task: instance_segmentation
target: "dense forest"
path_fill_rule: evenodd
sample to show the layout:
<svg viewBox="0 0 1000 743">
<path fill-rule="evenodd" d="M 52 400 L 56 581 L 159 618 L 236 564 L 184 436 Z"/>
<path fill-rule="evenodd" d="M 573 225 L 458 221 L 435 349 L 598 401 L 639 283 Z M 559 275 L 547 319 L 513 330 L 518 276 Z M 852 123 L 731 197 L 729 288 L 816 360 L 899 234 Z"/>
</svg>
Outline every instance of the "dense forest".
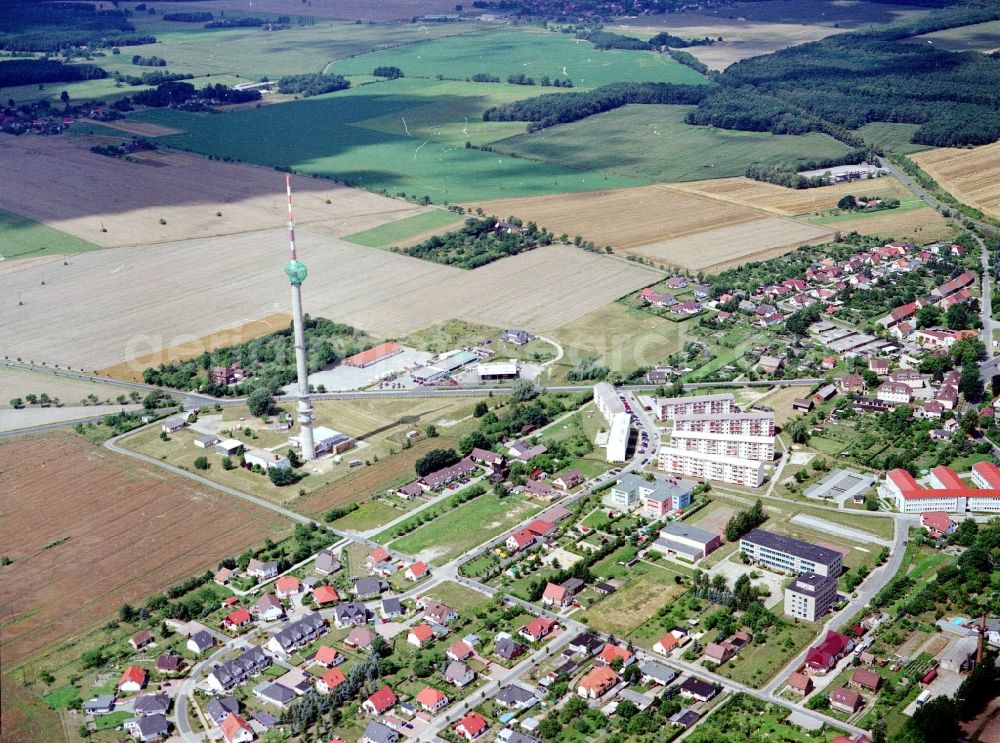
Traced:
<svg viewBox="0 0 1000 743">
<path fill-rule="evenodd" d="M 143 371 L 143 378 L 146 383 L 183 390 L 197 390 L 218 396 L 245 395 L 255 388 L 263 387 L 273 392 L 296 379 L 293 332 L 290 325 L 283 330 L 237 345 L 220 348 L 184 362 L 176 362 Z M 350 326 L 324 319 L 308 317 L 304 319 L 309 372 L 314 372 L 373 345 L 367 334 Z M 234 387 L 214 385 L 208 377 L 208 371 L 217 366 L 230 366 L 233 362 L 254 374 L 248 380 Z"/>
<path fill-rule="evenodd" d="M 166 21 L 196 23 L 205 23 L 213 20 L 213 14 L 208 11 L 195 11 L 191 12 L 180 12 L 166 13 L 161 18 Z"/>
<path fill-rule="evenodd" d="M 278 82 L 279 91 L 288 94 L 297 94 L 308 97 L 350 88 L 350 82 L 340 75 L 329 75 L 316 73 L 312 74 L 291 75 L 280 78 Z"/>
<path fill-rule="evenodd" d="M 929 44 L 899 43 L 902 38 L 943 28 L 1000 18 L 1000 9 L 965 9 L 945 11 L 914 21 L 877 29 L 843 34 L 737 62 L 717 78 L 723 85 L 688 116 L 688 123 L 713 125 L 722 128 L 796 134 L 825 128 L 820 120 L 852 130 L 872 121 L 920 123 L 912 141 L 939 147 L 984 144 L 1000 139 L 1000 60 L 974 52 L 948 52 Z"/>
<path fill-rule="evenodd" d="M 564 94 L 547 94 L 490 108 L 482 114 L 485 121 L 531 121 L 528 130 L 533 131 L 563 123 L 575 121 L 629 104 L 696 104 L 712 91 L 708 85 L 685 85 L 646 82 L 642 83 L 613 83 L 589 91 Z"/>
<path fill-rule="evenodd" d="M 434 236 L 417 245 L 400 250 L 407 255 L 467 269 L 474 269 L 505 257 L 515 255 L 552 242 L 554 236 L 546 230 L 538 228 L 533 222 L 526 225 L 511 217 L 508 224 L 515 229 L 497 228 L 498 220 L 494 215 L 483 218 L 469 218 L 463 227 L 457 230 Z"/>
<path fill-rule="evenodd" d="M 28 0 L 4 0 L 0 5 L 0 49 L 12 51 L 31 51 L 54 52 L 74 46 L 88 46 L 94 48 L 154 43 L 156 38 L 136 35 L 134 27 L 128 22 L 126 10 L 88 3 L 64 2 L 39 3 Z"/>
<path fill-rule="evenodd" d="M 4 87 L 55 82 L 64 82 L 106 78 L 108 73 L 101 68 L 89 64 L 75 65 L 67 65 L 55 60 L 15 59 L 7 61 L 0 61 L 0 87 Z"/>
</svg>

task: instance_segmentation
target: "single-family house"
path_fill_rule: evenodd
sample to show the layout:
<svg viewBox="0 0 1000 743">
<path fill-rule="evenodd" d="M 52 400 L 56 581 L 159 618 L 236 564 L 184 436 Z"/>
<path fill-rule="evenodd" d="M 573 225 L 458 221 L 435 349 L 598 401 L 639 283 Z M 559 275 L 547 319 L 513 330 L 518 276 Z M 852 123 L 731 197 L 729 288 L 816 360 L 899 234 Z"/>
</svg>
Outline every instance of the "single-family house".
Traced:
<svg viewBox="0 0 1000 743">
<path fill-rule="evenodd" d="M 247 576 L 255 577 L 261 580 L 269 580 L 275 578 L 278 573 L 278 563 L 274 561 L 262 561 L 256 558 L 252 558 L 249 562 L 246 570 Z"/>
<path fill-rule="evenodd" d="M 811 693 L 814 687 L 812 680 L 808 675 L 800 672 L 794 672 L 789 677 L 787 683 L 787 688 L 793 693 L 799 696 L 804 697 Z"/>
<path fill-rule="evenodd" d="M 162 739 L 169 734 L 170 724 L 163 714 L 155 714 L 153 715 L 136 717 L 124 721 L 123 729 L 129 733 L 133 739 L 145 743 Z"/>
<path fill-rule="evenodd" d="M 546 637 L 558 627 L 557 622 L 547 617 L 537 617 L 523 626 L 518 631 L 518 635 L 529 641 L 538 642 Z"/>
<path fill-rule="evenodd" d="M 237 714 L 230 712 L 223 720 L 220 725 L 221 732 L 226 743 L 252 743 L 256 738 L 253 728 L 248 724 L 244 718 Z"/>
<path fill-rule="evenodd" d="M 372 715 L 380 715 L 392 708 L 398 701 L 396 696 L 389 686 L 384 686 L 368 697 L 362 705 L 362 710 Z"/>
<path fill-rule="evenodd" d="M 317 650 L 313 657 L 313 662 L 326 668 L 330 668 L 339 665 L 344 662 L 345 658 L 337 649 L 322 644 Z"/>
<path fill-rule="evenodd" d="M 719 693 L 720 689 L 717 685 L 707 682 L 692 676 L 683 681 L 678 688 L 682 696 L 704 702 L 708 701 L 713 698 Z"/>
<path fill-rule="evenodd" d="M 832 691 L 829 696 L 830 706 L 834 709 L 845 713 L 852 714 L 856 712 L 863 704 L 863 699 L 858 692 L 841 687 Z"/>
<path fill-rule="evenodd" d="M 377 721 L 371 720 L 367 725 L 362 736 L 359 740 L 359 743 L 397 743 L 400 736 L 399 732 Z"/>
<path fill-rule="evenodd" d="M 336 589 L 329 585 L 321 585 L 313 589 L 313 599 L 318 607 L 321 607 L 338 602 L 340 598 Z"/>
<path fill-rule="evenodd" d="M 200 655 L 215 646 L 215 640 L 214 636 L 204 629 L 193 634 L 187 641 L 186 646 L 191 652 Z"/>
<path fill-rule="evenodd" d="M 656 643 L 653 644 L 652 650 L 662 655 L 669 655 L 672 650 L 678 646 L 678 640 L 673 634 L 667 633 L 658 639 Z"/>
<path fill-rule="evenodd" d="M 370 646 L 374 638 L 374 634 L 366 628 L 358 626 L 352 629 L 343 642 L 346 647 L 354 649 L 365 649 Z"/>
<path fill-rule="evenodd" d="M 475 673 L 469 665 L 459 661 L 453 661 L 446 666 L 445 677 L 446 680 L 458 688 L 462 688 L 472 682 L 475 678 Z"/>
<path fill-rule="evenodd" d="M 328 550 L 322 550 L 317 555 L 314 568 L 317 573 L 328 576 L 334 574 L 342 569 L 342 565 L 334 553 Z"/>
<path fill-rule="evenodd" d="M 653 685 L 667 686 L 675 680 L 677 674 L 671 669 L 657 663 L 651 662 L 645 662 L 640 667 L 641 679 L 644 684 Z"/>
<path fill-rule="evenodd" d="M 285 575 L 278 579 L 275 585 L 277 597 L 281 599 L 287 599 L 302 592 L 302 585 L 296 577 L 289 575 Z"/>
<path fill-rule="evenodd" d="M 850 680 L 849 684 L 868 691 L 876 692 L 880 689 L 883 679 L 877 672 L 869 669 L 858 668 L 854 672 Z"/>
<path fill-rule="evenodd" d="M 436 713 L 448 705 L 449 699 L 447 695 L 433 687 L 427 686 L 419 692 L 415 698 L 416 703 L 427 712 L 432 713 Z"/>
<path fill-rule="evenodd" d="M 319 693 L 324 694 L 329 694 L 339 686 L 346 681 L 346 677 L 342 671 L 338 668 L 332 668 L 322 675 L 316 682 L 316 688 Z"/>
<path fill-rule="evenodd" d="M 619 678 L 617 673 L 608 666 L 595 666 L 580 679 L 577 690 L 578 695 L 586 699 L 598 699 L 613 688 L 618 682 Z"/>
<path fill-rule="evenodd" d="M 359 602 L 346 602 L 338 604 L 334 608 L 334 624 L 338 629 L 342 629 L 352 626 L 367 624 L 367 610 L 364 604 Z"/>
<path fill-rule="evenodd" d="M 122 693 L 132 693 L 140 691 L 144 688 L 147 682 L 147 672 L 143 669 L 134 665 L 128 667 L 123 673 L 118 684 L 118 690 Z"/>
<path fill-rule="evenodd" d="M 415 582 L 420 580 L 428 575 L 428 567 L 426 563 L 422 561 L 417 561 L 408 566 L 404 576 L 408 581 Z"/>
<path fill-rule="evenodd" d="M 525 650 L 524 646 L 509 637 L 501 637 L 496 640 L 494 644 L 493 654 L 496 656 L 505 660 L 512 660 L 524 654 Z"/>
<path fill-rule="evenodd" d="M 413 627 L 409 632 L 407 636 L 407 643 L 417 648 L 422 648 L 434 639 L 434 631 L 427 623 L 422 623 Z"/>
<path fill-rule="evenodd" d="M 624 647 L 610 643 L 606 643 L 597 657 L 597 662 L 609 666 L 617 660 L 621 660 L 621 667 L 626 667 L 632 663 L 635 659 L 634 653 Z"/>
<path fill-rule="evenodd" d="M 472 656 L 474 652 L 473 648 L 463 640 L 459 640 L 452 645 L 446 650 L 445 654 L 448 659 L 452 661 L 463 661 Z"/>
<path fill-rule="evenodd" d="M 205 705 L 204 710 L 209 719 L 216 725 L 221 725 L 224 720 L 231 714 L 239 714 L 239 702 L 235 696 L 224 696 L 222 697 L 212 697 Z"/>
<path fill-rule="evenodd" d="M 385 620 L 402 617 L 405 616 L 405 611 L 400 600 L 395 597 L 386 597 L 381 600 L 379 612 L 380 616 Z"/>
<path fill-rule="evenodd" d="M 136 716 L 166 715 L 170 708 L 171 700 L 168 695 L 160 693 L 154 694 L 146 694 L 136 697 L 133 703 L 133 711 Z"/>
<path fill-rule="evenodd" d="M 284 607 L 282 603 L 274 593 L 266 593 L 259 598 L 252 609 L 252 613 L 257 615 L 261 621 L 269 622 L 278 620 L 284 617 L 285 613 Z"/>
<path fill-rule="evenodd" d="M 436 601 L 425 599 L 421 602 L 425 618 L 439 625 L 445 625 L 459 618 L 459 612 L 446 605 Z"/>
<path fill-rule="evenodd" d="M 582 473 L 577 469 L 570 469 L 552 481 L 552 485 L 557 489 L 564 491 L 568 491 L 575 487 L 584 483 L 586 479 Z"/>
<path fill-rule="evenodd" d="M 456 734 L 468 741 L 476 740 L 485 735 L 488 729 L 488 723 L 479 713 L 473 712 L 464 717 L 455 727 Z"/>
</svg>

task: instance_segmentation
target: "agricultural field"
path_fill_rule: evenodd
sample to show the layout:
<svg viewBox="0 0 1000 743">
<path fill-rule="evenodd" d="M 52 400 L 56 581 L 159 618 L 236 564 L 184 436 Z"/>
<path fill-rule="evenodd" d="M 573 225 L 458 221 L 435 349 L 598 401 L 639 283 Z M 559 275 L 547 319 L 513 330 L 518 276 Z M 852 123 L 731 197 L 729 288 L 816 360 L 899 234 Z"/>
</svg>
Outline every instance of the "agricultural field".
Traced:
<svg viewBox="0 0 1000 743">
<path fill-rule="evenodd" d="M 722 7 L 707 14 L 728 18 L 738 15 L 746 21 L 826 26 L 837 28 L 853 28 L 874 23 L 888 23 L 912 18 L 927 13 L 929 9 L 915 5 L 909 6 L 866 1 L 830 3 L 826 0 L 756 0 Z"/>
<path fill-rule="evenodd" d="M 656 182 L 675 182 L 741 176 L 751 164 L 771 164 L 804 162 L 822 157 L 834 157 L 847 152 L 848 147 L 825 134 L 775 135 L 765 132 L 747 132 L 684 124 L 684 117 L 693 107 L 680 105 L 630 105 L 580 120 L 505 139 L 493 144 L 495 150 L 529 158 L 625 177 L 634 177 Z"/>
<path fill-rule="evenodd" d="M 711 198 L 784 216 L 804 215 L 836 208 L 838 201 L 847 194 L 859 196 L 864 195 L 902 199 L 912 195 L 895 177 L 887 176 L 881 178 L 808 189 L 792 189 L 743 177 L 699 181 L 676 185 L 677 189 Z"/>
<path fill-rule="evenodd" d="M 867 235 L 880 235 L 888 239 L 911 241 L 920 244 L 949 239 L 955 236 L 956 230 L 948 219 L 916 197 L 903 202 L 898 209 L 869 212 L 845 213 L 834 216 L 809 218 L 810 223 L 829 227 L 845 233 L 856 232 Z"/>
<path fill-rule="evenodd" d="M 710 46 L 695 46 L 684 49 L 711 69 L 720 71 L 739 60 L 771 53 L 787 47 L 818 40 L 840 31 L 832 27 L 779 22 L 749 21 L 742 17 L 716 17 L 686 12 L 682 14 L 668 14 L 642 18 L 640 22 L 633 18 L 618 19 L 614 32 L 645 39 L 663 31 L 686 39 L 723 38 Z"/>
<path fill-rule="evenodd" d="M 762 260 L 778 256 L 804 244 L 816 244 L 828 241 L 832 237 L 834 230 L 773 216 L 768 216 L 747 223 L 707 230 L 696 234 L 669 239 L 635 248 L 630 251 L 660 265 L 674 266 L 695 271 L 714 272 L 752 260 Z"/>
<path fill-rule="evenodd" d="M 639 368 L 653 366 L 672 354 L 682 350 L 683 343 L 689 339 L 685 332 L 698 322 L 697 318 L 676 322 L 630 308 L 621 302 L 614 302 L 581 317 L 553 331 L 552 335 L 561 342 L 567 350 L 561 366 L 572 367 L 584 357 L 596 357 L 599 364 L 627 372 Z"/>
<path fill-rule="evenodd" d="M 464 147 L 462 143 L 446 140 L 465 128 L 465 119 L 480 116 L 491 99 L 490 87 L 472 83 L 401 78 L 278 105 L 232 111 L 220 116 L 171 110 L 148 111 L 132 117 L 181 130 L 185 133 L 159 138 L 163 144 L 196 152 L 331 178 L 352 185 L 422 198 L 426 196 L 437 203 L 612 188 L 638 184 L 637 179 L 588 173 L 567 166 L 518 159 Z M 429 128 L 441 133 L 440 140 L 429 131 L 420 136 L 409 133 L 405 118 L 415 110 Z M 396 134 L 364 126 L 365 121 L 384 128 L 386 120 L 397 118 Z M 510 127 L 504 123 L 497 127 L 502 136 L 510 135 Z M 260 141 L 268 141 L 267 148 L 258 147 Z"/>
<path fill-rule="evenodd" d="M 370 21 L 409 20 L 414 17 L 426 14 L 439 14 L 454 13 L 454 3 L 449 0 L 381 0 L 376 3 L 360 0 L 328 0 L 324 2 L 311 2 L 307 7 L 309 17 Z M 253 7 L 258 13 L 300 15 L 304 10 L 300 0 L 256 0 Z M 248 5 L 242 0 L 199 0 L 198 8 L 218 9 L 222 11 L 245 11 Z M 428 24 L 428 28 L 442 27 L 446 28 L 460 24 Z"/>
<path fill-rule="evenodd" d="M 79 238 L 74 244 L 84 246 L 121 247 L 248 232 L 277 227 L 287 222 L 284 175 L 264 168 L 211 161 L 181 153 L 158 153 L 139 163 L 92 153 L 90 137 L 7 137 L 0 139 L 0 157 L 14 172 L 63 172 L 59 179 L 7 178 L 0 185 L 0 201 L 7 209 Z M 312 178 L 294 178 L 296 223 L 344 235 L 425 211 L 422 207 Z"/>
<path fill-rule="evenodd" d="M 880 122 L 871 122 L 857 129 L 857 133 L 866 139 L 885 149 L 905 155 L 929 149 L 931 148 L 926 145 L 910 143 L 911 138 L 920 125 L 916 124 Z"/>
<path fill-rule="evenodd" d="M 390 65 L 399 67 L 406 76 L 432 78 L 436 76 L 463 80 L 480 71 L 506 80 L 509 75 L 522 73 L 538 81 L 543 75 L 553 79 L 571 78 L 575 88 L 591 88 L 618 81 L 639 82 L 649 81 L 693 84 L 708 83 L 704 76 L 664 55 L 647 51 L 596 50 L 590 42 L 575 39 L 571 35 L 522 29 L 507 28 L 492 32 L 440 40 L 341 59 L 329 64 L 325 71 L 341 75 L 368 74 L 375 66 Z M 530 94 L 545 93 L 533 85 L 525 88 Z"/>
<path fill-rule="evenodd" d="M 1000 20 L 981 23 L 952 28 L 912 37 L 909 41 L 916 44 L 932 44 L 937 48 L 958 52 L 967 51 L 975 51 L 987 53 L 1000 49 Z"/>
<path fill-rule="evenodd" d="M 34 360 L 96 370 L 195 340 L 224 328 L 232 328 L 289 306 L 287 281 L 280 271 L 288 235 L 283 229 L 149 246 L 139 251 L 97 251 L 79 255 L 67 266 L 33 266 L 0 278 L 0 295 L 23 296 L 24 306 L 6 316 L 2 351 Z M 304 292 L 307 312 L 363 328 L 378 337 L 396 337 L 456 317 L 486 324 L 543 331 L 561 326 L 651 282 L 648 269 L 564 245 L 551 245 L 496 262 L 470 272 L 379 250 L 361 247 L 299 229 L 298 248 L 311 273 Z M 233 276 L 224 295 L 204 286 L 206 255 L 218 267 L 246 267 Z M 79 335 L 74 321 L 86 311 L 89 335 Z M 547 290 L 555 284 L 564 288 L 555 297 Z M 155 291 L 157 303 L 148 301 Z"/>
<path fill-rule="evenodd" d="M 401 220 L 345 236 L 345 240 L 362 246 L 383 248 L 395 245 L 405 245 L 418 239 L 425 234 L 433 234 L 444 229 L 452 229 L 462 224 L 464 217 L 445 210 L 435 209 L 427 212 L 423 212 Z"/>
<path fill-rule="evenodd" d="M 4 260 L 45 258 L 99 249 L 98 245 L 66 233 L 42 223 L 10 212 L 0 210 L 0 255 Z"/>
<path fill-rule="evenodd" d="M 123 602 L 139 602 L 177 580 L 215 566 L 218 560 L 289 530 L 284 520 L 261 508 L 214 493 L 164 473 L 135 464 L 67 433 L 38 438 L 20 439 L 0 445 L 0 457 L 5 463 L 6 514 L 0 525 L 0 542 L 13 563 L 4 568 L 6 600 L 14 618 L 4 626 L 3 645 L 7 662 L 15 662 L 50 644 L 85 630 L 108 618 Z M 122 560 L 122 545 L 142 545 L 130 560 Z M 43 481 L 36 475 L 41 468 L 47 473 Z"/>
<path fill-rule="evenodd" d="M 481 208 L 487 213 L 502 215 L 512 214 L 526 221 L 531 220 L 557 234 L 578 235 L 600 246 L 609 244 L 617 250 L 634 249 L 663 240 L 699 232 L 708 229 L 751 222 L 767 215 L 753 209 L 682 192 L 673 186 L 654 185 L 635 188 L 499 201 L 474 202 L 467 205 L 470 209 Z"/>
<path fill-rule="evenodd" d="M 500 497 L 492 492 L 488 492 L 405 535 L 391 542 L 390 547 L 403 553 L 415 555 L 423 560 L 440 564 L 452 560 L 473 547 L 498 535 L 541 510 L 540 504 L 512 496 Z"/>
<path fill-rule="evenodd" d="M 1000 141 L 993 144 L 967 149 L 939 148 L 916 154 L 911 158 L 943 187 L 957 198 L 993 217 L 1000 217 Z"/>
</svg>

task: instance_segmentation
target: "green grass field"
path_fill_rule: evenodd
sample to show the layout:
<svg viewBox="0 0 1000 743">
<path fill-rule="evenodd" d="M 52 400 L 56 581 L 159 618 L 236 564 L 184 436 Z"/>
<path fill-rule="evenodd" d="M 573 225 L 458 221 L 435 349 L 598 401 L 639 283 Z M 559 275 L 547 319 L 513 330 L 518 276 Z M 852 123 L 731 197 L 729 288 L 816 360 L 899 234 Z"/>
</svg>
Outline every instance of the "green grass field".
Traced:
<svg viewBox="0 0 1000 743">
<path fill-rule="evenodd" d="M 538 82 L 542 76 L 571 79 L 577 88 L 591 88 L 617 81 L 649 81 L 696 84 L 708 82 L 705 77 L 665 55 L 652 52 L 615 50 L 597 51 L 591 43 L 566 35 L 504 28 L 494 32 L 458 37 L 361 55 L 336 61 L 327 66 L 326 72 L 342 74 L 364 74 L 381 65 L 397 65 L 407 76 L 429 78 L 439 75 L 448 78 L 464 80 L 477 73 L 487 73 L 506 81 L 509 75 L 522 73 Z M 550 91 L 531 85 L 527 90 L 534 94 Z"/>
<path fill-rule="evenodd" d="M 473 547 L 492 538 L 542 509 L 540 504 L 525 501 L 513 496 L 502 498 L 490 492 L 451 511 L 391 543 L 393 549 L 409 554 L 428 553 L 425 558 L 440 563 L 447 562 Z"/>
<path fill-rule="evenodd" d="M 902 154 L 908 154 L 925 150 L 931 148 L 925 145 L 912 144 L 910 140 L 914 132 L 919 128 L 918 124 L 875 122 L 860 127 L 857 131 L 859 135 L 886 149 Z"/>
<path fill-rule="evenodd" d="M 400 220 L 347 236 L 345 240 L 368 247 L 388 247 L 396 244 L 400 241 L 430 230 L 448 225 L 459 225 L 465 220 L 464 216 L 444 210 L 437 209 L 432 211 L 419 214 Z"/>
<path fill-rule="evenodd" d="M 280 105 L 232 111 L 222 116 L 166 110 L 146 111 L 135 118 L 180 129 L 184 133 L 158 138 L 163 144 L 202 153 L 322 176 L 374 190 L 430 197 L 436 202 L 488 199 L 622 187 L 641 184 L 636 179 L 583 172 L 566 166 L 532 161 L 446 144 L 415 136 L 407 136 L 401 122 L 409 112 L 432 103 L 441 111 L 440 125 L 463 126 L 464 117 L 481 111 L 487 99 L 476 84 L 401 79 Z M 365 120 L 388 116 L 399 117 L 402 133 L 390 134 L 359 125 Z"/>
<path fill-rule="evenodd" d="M 794 163 L 844 154 L 848 147 L 825 134 L 817 133 L 796 136 L 726 130 L 685 124 L 684 117 L 691 107 L 678 105 L 631 105 L 578 121 L 512 137 L 496 143 L 494 149 L 528 158 L 561 163 L 582 169 L 617 174 L 625 174 L 654 181 L 673 182 L 742 176 L 750 164 Z"/>
<path fill-rule="evenodd" d="M 982 23 L 947 29 L 919 36 L 912 37 L 907 41 L 917 44 L 926 44 L 930 42 L 937 48 L 958 52 L 965 51 L 973 51 L 988 52 L 1000 48 L 1000 21 L 990 21 Z"/>
<path fill-rule="evenodd" d="M 44 224 L 16 214 L 0 210 L 0 255 L 7 259 L 44 257 L 44 256 L 75 253 L 101 249 L 99 246 L 55 229 Z"/>
</svg>

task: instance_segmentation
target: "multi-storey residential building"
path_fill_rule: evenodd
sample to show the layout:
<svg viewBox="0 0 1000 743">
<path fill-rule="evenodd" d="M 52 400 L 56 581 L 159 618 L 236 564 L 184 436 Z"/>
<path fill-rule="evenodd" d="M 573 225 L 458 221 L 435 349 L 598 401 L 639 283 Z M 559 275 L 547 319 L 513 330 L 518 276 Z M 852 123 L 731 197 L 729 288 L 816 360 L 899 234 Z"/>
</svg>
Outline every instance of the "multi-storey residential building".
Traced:
<svg viewBox="0 0 1000 743">
<path fill-rule="evenodd" d="M 756 528 L 741 538 L 740 549 L 751 561 L 777 571 L 796 574 L 811 573 L 834 578 L 838 577 L 842 571 L 842 556 L 840 552 L 786 536 L 778 535 Z"/>
<path fill-rule="evenodd" d="M 678 415 L 673 418 L 674 424 L 674 431 L 686 431 L 747 436 L 775 436 L 774 412 L 748 411 L 706 416 L 702 414 L 696 415 Z"/>
<path fill-rule="evenodd" d="M 764 481 L 764 462 L 717 454 L 708 454 L 664 445 L 659 452 L 658 463 L 661 470 L 686 477 L 707 480 L 713 480 L 750 487 L 759 487 Z"/>
<path fill-rule="evenodd" d="M 806 573 L 801 575 L 785 589 L 785 598 L 784 613 L 808 621 L 815 621 L 820 617 L 824 616 L 837 599 L 837 582 L 835 578 L 814 573 Z"/>
<path fill-rule="evenodd" d="M 671 436 L 670 442 L 673 447 L 690 451 L 696 451 L 706 454 L 715 454 L 761 461 L 773 461 L 775 453 L 774 436 L 751 436 L 738 434 L 700 432 L 674 429 Z"/>
<path fill-rule="evenodd" d="M 661 420 L 674 420 L 677 416 L 692 415 L 719 415 L 739 412 L 732 393 L 724 393 L 709 395 L 658 399 L 655 404 L 655 410 L 657 417 Z"/>
<path fill-rule="evenodd" d="M 595 405 L 604 417 L 608 423 L 612 422 L 615 415 L 626 412 L 623 404 L 617 392 L 613 386 L 606 382 L 602 382 L 595 385 L 593 391 Z"/>
</svg>

